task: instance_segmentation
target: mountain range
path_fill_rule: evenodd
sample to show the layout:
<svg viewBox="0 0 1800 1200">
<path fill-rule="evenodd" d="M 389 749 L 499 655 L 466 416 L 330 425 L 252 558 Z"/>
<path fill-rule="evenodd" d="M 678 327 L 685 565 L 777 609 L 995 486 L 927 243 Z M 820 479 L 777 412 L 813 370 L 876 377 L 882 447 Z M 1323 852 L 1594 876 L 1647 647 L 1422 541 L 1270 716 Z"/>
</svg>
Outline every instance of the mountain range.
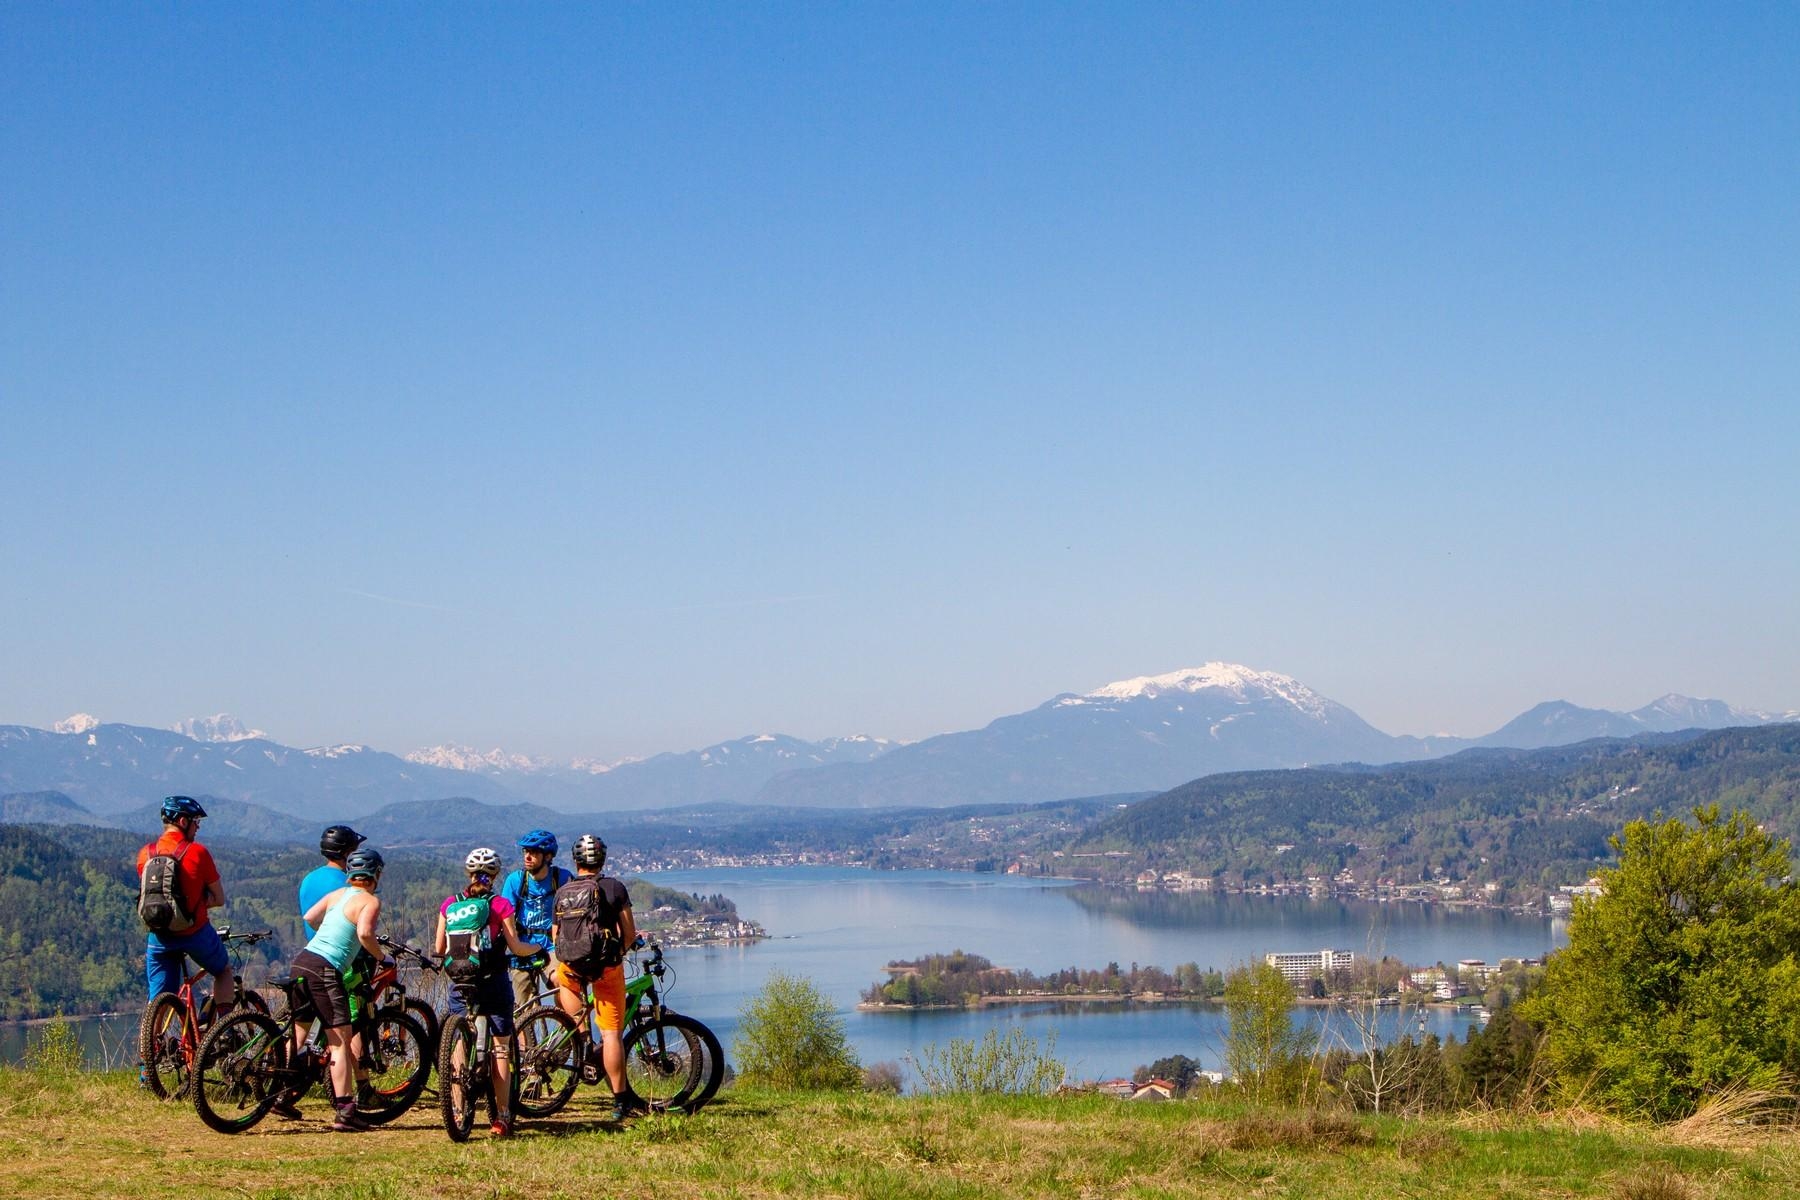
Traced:
<svg viewBox="0 0 1800 1200">
<path fill-rule="evenodd" d="M 1084 693 L 1063 693 L 1026 712 L 1000 717 L 981 729 L 945 734 L 904 745 L 867 735 L 811 741 L 763 733 L 696 750 L 616 763 L 550 763 L 504 752 L 442 746 L 399 756 L 356 744 L 298 749 L 279 744 L 224 713 L 182 722 L 177 731 L 107 723 L 80 713 L 51 730 L 0 725 L 0 793 L 56 793 L 102 816 L 122 816 L 170 791 L 245 801 L 294 817 L 349 819 L 395 803 L 465 798 L 493 805 L 528 803 L 574 813 L 717 803 L 794 807 L 936 806 L 1033 802 L 1112 793 L 1159 791 L 1222 772 L 1353 762 L 1394 763 L 1436 758 L 1474 747 L 1536 748 L 1645 733 L 1796 721 L 1800 713 L 1770 714 L 1670 694 L 1630 713 L 1584 708 L 1562 701 L 1542 703 L 1483 738 L 1392 736 L 1289 676 L 1216 662 L 1165 674 L 1128 679 Z"/>
</svg>

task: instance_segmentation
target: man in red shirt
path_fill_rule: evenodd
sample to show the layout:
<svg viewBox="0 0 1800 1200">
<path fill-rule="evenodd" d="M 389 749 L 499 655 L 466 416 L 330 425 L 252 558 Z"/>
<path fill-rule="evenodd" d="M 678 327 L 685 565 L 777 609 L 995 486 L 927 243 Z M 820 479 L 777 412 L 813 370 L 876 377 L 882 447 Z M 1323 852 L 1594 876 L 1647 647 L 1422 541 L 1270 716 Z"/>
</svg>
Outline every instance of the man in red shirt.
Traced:
<svg viewBox="0 0 1800 1200">
<path fill-rule="evenodd" d="M 176 992 L 182 983 L 184 960 L 190 957 L 215 980 L 218 1016 L 229 1010 L 235 998 L 235 979 L 224 943 L 209 920 L 208 909 L 224 905 L 225 898 L 219 873 L 210 852 L 195 840 L 199 823 L 207 815 L 200 804 L 188 796 L 165 797 L 160 811 L 164 827 L 161 837 L 141 849 L 136 861 L 140 880 L 148 860 L 154 853 L 177 856 L 176 885 L 181 904 L 195 923 L 179 931 L 148 932 L 145 957 L 148 990 L 151 1001 L 162 992 Z"/>
</svg>

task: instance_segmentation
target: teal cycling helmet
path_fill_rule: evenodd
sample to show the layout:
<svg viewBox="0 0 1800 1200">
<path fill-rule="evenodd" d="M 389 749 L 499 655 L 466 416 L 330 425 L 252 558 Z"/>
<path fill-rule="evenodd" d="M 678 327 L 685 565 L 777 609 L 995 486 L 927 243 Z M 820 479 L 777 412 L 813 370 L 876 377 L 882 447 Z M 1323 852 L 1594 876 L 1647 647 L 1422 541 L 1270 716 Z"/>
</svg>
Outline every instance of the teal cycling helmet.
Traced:
<svg viewBox="0 0 1800 1200">
<path fill-rule="evenodd" d="M 541 852 L 554 857 L 560 845 L 553 832 L 540 828 L 529 831 L 519 838 L 516 844 L 521 850 Z"/>
<path fill-rule="evenodd" d="M 378 880 L 385 866 L 384 858 L 377 850 L 359 848 L 348 855 L 345 860 L 346 878 L 353 879 L 360 877 Z"/>
<path fill-rule="evenodd" d="M 206 811 L 197 801 L 190 797 L 177 795 L 165 797 L 162 802 L 160 811 L 162 821 L 172 823 L 183 818 L 191 818 L 198 819 L 207 817 Z"/>
</svg>

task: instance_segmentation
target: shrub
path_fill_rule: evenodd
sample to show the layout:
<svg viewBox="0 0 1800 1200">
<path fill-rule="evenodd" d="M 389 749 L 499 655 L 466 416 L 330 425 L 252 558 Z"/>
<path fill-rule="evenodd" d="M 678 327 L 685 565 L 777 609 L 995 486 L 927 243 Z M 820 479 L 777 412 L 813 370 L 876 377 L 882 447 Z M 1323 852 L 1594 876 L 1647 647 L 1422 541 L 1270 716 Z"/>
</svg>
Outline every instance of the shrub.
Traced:
<svg viewBox="0 0 1800 1200">
<path fill-rule="evenodd" d="M 732 1046 L 742 1082 L 780 1089 L 851 1089 L 861 1084 L 862 1068 L 848 1042 L 844 1022 L 823 992 L 809 979 L 776 971 L 740 1011 L 740 1025 Z"/>
<path fill-rule="evenodd" d="M 898 1095 L 903 1089 L 904 1081 L 903 1069 L 899 1063 L 888 1061 L 871 1064 L 864 1072 L 863 1087 L 868 1091 L 880 1094 Z"/>
<path fill-rule="evenodd" d="M 23 1061 L 26 1069 L 47 1080 L 61 1080 L 71 1078 L 82 1069 L 84 1058 L 78 1035 L 73 1025 L 60 1015 L 44 1024 L 37 1033 L 28 1039 Z"/>
<path fill-rule="evenodd" d="M 1063 1084 L 1066 1074 L 1065 1064 L 1054 1057 L 1055 1033 L 1051 1031 L 1044 1046 L 1015 1025 L 1003 1036 L 990 1028 L 979 1043 L 965 1039 L 951 1039 L 941 1051 L 934 1043 L 922 1047 L 914 1063 L 926 1092 L 934 1095 L 957 1094 L 1048 1094 Z"/>
<path fill-rule="evenodd" d="M 1317 1044 L 1317 1033 L 1310 1027 L 1295 1028 L 1292 1018 L 1293 989 L 1278 969 L 1264 961 L 1228 973 L 1224 995 L 1227 1018 L 1225 1053 L 1227 1065 L 1241 1088 L 1255 1101 L 1292 1101 L 1305 1089 L 1309 1073 L 1309 1059 Z"/>
</svg>

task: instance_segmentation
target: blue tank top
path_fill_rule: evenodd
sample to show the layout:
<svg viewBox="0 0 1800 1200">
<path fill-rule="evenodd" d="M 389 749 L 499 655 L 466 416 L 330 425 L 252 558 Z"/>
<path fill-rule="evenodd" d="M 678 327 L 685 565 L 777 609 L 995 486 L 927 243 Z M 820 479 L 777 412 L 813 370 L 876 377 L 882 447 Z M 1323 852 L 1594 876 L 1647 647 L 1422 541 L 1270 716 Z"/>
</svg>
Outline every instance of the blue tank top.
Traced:
<svg viewBox="0 0 1800 1200">
<path fill-rule="evenodd" d="M 347 888 L 344 895 L 326 911 L 320 923 L 318 931 L 308 942 L 305 949 L 323 958 L 341 973 L 347 968 L 360 946 L 355 926 L 341 911 L 347 901 L 356 892 Z"/>
</svg>

